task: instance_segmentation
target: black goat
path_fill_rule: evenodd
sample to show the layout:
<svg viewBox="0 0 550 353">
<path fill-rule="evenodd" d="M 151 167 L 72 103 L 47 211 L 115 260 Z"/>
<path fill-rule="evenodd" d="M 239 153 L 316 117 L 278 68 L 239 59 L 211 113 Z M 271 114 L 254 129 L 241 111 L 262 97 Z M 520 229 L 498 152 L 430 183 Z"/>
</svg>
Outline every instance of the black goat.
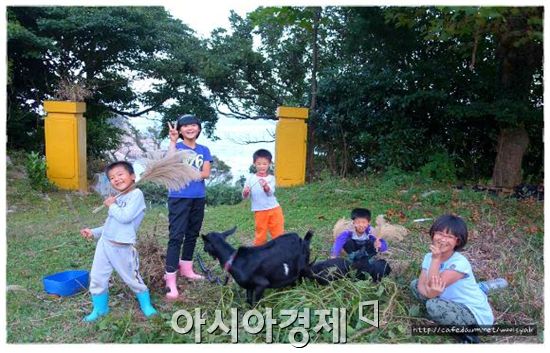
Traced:
<svg viewBox="0 0 550 353">
<path fill-rule="evenodd" d="M 261 299 L 266 288 L 278 288 L 290 285 L 304 275 L 309 263 L 310 247 L 310 241 L 313 235 L 313 231 L 308 231 L 303 240 L 295 233 L 286 233 L 272 240 L 261 246 L 253 247 L 240 246 L 237 250 L 226 241 L 226 237 L 234 233 L 237 227 L 222 233 L 212 232 L 202 236 L 204 243 L 204 251 L 219 261 L 222 268 L 230 274 L 239 285 L 247 290 L 247 302 L 252 305 Z"/>
<path fill-rule="evenodd" d="M 305 277 L 316 280 L 320 285 L 327 285 L 329 282 L 346 277 L 355 269 L 355 280 L 365 280 L 368 273 L 376 284 L 381 278 L 387 276 L 391 271 L 389 264 L 384 259 L 376 259 L 365 252 L 359 252 L 353 255 L 352 260 L 344 258 L 334 258 L 322 261 L 315 262 L 307 268 Z"/>
<path fill-rule="evenodd" d="M 319 284 L 326 285 L 335 280 L 347 277 L 350 271 L 351 267 L 351 261 L 344 258 L 339 257 L 337 258 L 332 258 L 327 260 L 314 262 L 310 267 L 310 271 L 306 271 L 306 276 L 307 278 L 316 280 Z"/>
</svg>

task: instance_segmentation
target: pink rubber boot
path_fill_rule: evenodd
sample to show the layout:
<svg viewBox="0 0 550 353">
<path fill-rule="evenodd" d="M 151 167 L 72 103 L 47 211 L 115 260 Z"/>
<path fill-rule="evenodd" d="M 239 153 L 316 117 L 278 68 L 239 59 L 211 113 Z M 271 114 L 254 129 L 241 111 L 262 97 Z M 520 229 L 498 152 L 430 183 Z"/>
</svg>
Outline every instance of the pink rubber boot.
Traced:
<svg viewBox="0 0 550 353">
<path fill-rule="evenodd" d="M 178 290 L 177 289 L 176 278 L 177 272 L 172 272 L 174 273 L 167 273 L 163 276 L 166 281 L 166 287 L 170 289 L 170 292 L 166 293 L 166 299 L 169 300 L 177 300 L 179 296 Z"/>
<path fill-rule="evenodd" d="M 204 279 L 204 277 L 195 273 L 194 272 L 192 266 L 192 261 L 188 261 L 180 260 L 179 263 L 179 267 L 180 275 L 192 280 L 200 280 Z"/>
</svg>

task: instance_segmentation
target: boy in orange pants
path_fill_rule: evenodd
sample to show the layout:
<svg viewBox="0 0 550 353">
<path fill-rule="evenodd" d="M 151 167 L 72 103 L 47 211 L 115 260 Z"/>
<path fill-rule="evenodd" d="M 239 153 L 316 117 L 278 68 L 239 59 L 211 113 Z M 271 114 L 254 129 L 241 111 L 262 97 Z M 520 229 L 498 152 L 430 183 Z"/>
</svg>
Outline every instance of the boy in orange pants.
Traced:
<svg viewBox="0 0 550 353">
<path fill-rule="evenodd" d="M 255 223 L 256 227 L 254 243 L 255 247 L 267 243 L 267 231 L 271 232 L 271 238 L 274 239 L 284 233 L 284 218 L 282 210 L 274 195 L 275 191 L 275 179 L 273 175 L 268 174 L 269 168 L 272 162 L 272 156 L 270 152 L 264 149 L 260 149 L 253 154 L 253 162 L 256 168 L 256 173 L 249 176 L 246 181 L 242 193 L 243 198 L 251 198 L 251 208 L 255 215 Z"/>
</svg>

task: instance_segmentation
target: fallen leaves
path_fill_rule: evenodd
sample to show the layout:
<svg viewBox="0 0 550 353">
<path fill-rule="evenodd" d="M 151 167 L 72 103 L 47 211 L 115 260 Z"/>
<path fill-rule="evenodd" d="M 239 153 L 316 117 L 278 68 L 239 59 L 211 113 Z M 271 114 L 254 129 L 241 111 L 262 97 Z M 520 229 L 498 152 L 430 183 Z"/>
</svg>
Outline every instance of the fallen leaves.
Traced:
<svg viewBox="0 0 550 353">
<path fill-rule="evenodd" d="M 525 233 L 532 235 L 540 232 L 539 227 L 533 224 L 532 224 L 523 228 Z"/>
</svg>

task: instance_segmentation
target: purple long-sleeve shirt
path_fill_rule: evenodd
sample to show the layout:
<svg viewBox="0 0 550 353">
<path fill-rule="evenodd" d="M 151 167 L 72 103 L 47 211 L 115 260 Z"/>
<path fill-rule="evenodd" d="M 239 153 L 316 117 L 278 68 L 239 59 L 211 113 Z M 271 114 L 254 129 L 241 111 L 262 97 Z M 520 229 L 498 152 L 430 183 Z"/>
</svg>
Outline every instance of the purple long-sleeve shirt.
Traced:
<svg viewBox="0 0 550 353">
<path fill-rule="evenodd" d="M 354 233 L 352 230 L 346 230 L 341 233 L 336 239 L 333 245 L 331 252 L 331 257 L 335 257 L 339 256 L 346 242 L 351 239 Z M 371 226 L 369 226 L 364 233 L 358 236 L 362 236 L 366 233 L 369 240 L 375 242 L 376 238 L 373 234 L 373 230 Z M 384 239 L 380 239 L 381 243 L 381 248 L 380 246 L 379 252 L 384 252 L 388 249 L 387 243 Z"/>
</svg>

